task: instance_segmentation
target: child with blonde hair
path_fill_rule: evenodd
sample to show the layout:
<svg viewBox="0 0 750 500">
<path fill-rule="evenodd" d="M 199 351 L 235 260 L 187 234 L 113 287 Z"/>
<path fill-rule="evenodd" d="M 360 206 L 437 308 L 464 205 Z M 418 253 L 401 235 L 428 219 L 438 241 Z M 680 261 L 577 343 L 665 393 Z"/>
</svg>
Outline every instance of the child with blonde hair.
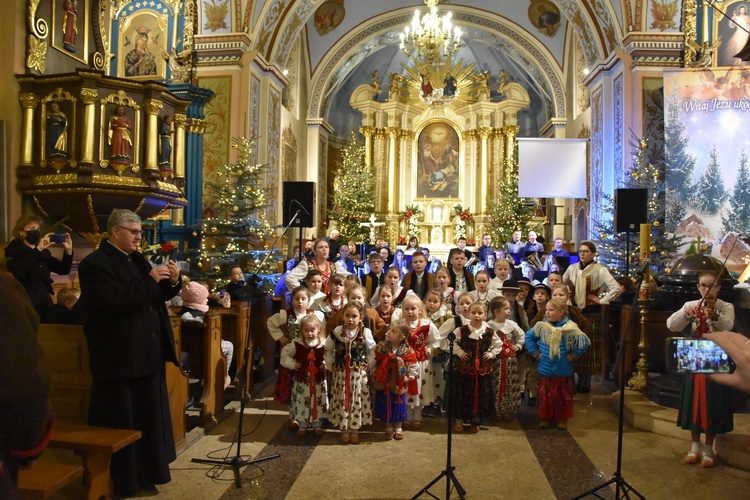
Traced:
<svg viewBox="0 0 750 500">
<path fill-rule="evenodd" d="M 526 332 L 525 344 L 530 356 L 536 360 L 539 377 L 538 395 L 539 401 L 538 414 L 541 428 L 549 428 L 552 421 L 557 421 L 557 429 L 567 429 L 567 422 L 573 415 L 573 362 L 581 358 L 589 346 L 589 339 L 580 329 L 577 324 L 567 317 L 567 305 L 562 299 L 552 299 L 546 303 L 545 319 L 536 324 Z"/>
<path fill-rule="evenodd" d="M 297 435 L 301 437 L 306 435 L 307 429 L 311 426 L 317 436 L 321 436 L 324 432 L 322 425 L 322 419 L 328 417 L 328 395 L 325 364 L 325 343 L 322 324 L 316 315 L 310 314 L 300 320 L 300 337 L 285 345 L 281 352 L 280 360 L 281 365 L 293 373 L 293 379 L 289 410 L 290 421 L 298 422 L 298 427 Z"/>
<path fill-rule="evenodd" d="M 377 294 L 373 299 L 377 298 L 378 305 L 374 309 L 386 325 L 389 327 L 393 320 L 393 315 L 396 310 L 393 304 L 394 295 L 392 289 L 387 286 L 379 287 Z"/>
<path fill-rule="evenodd" d="M 443 304 L 454 314 L 456 314 L 456 310 L 455 306 L 456 302 L 456 291 L 450 286 L 451 276 L 449 270 L 445 267 L 440 267 L 435 273 L 435 288 L 443 294 Z"/>
<path fill-rule="evenodd" d="M 431 349 L 431 360 L 433 375 L 433 387 L 435 402 L 425 407 L 422 412 L 423 416 L 434 417 L 440 417 L 445 381 L 445 367 L 448 360 L 447 353 L 443 352 L 439 346 Z M 439 327 L 454 315 L 442 304 L 443 295 L 438 289 L 434 288 L 426 292 L 424 303 L 427 315 L 440 332 Z"/>
<path fill-rule="evenodd" d="M 419 376 L 417 380 L 410 381 L 407 399 L 408 415 L 403 425 L 407 428 L 419 429 L 422 425 L 422 407 L 434 403 L 434 376 L 431 364 L 432 349 L 439 347 L 440 339 L 439 331 L 432 322 L 427 318 L 423 303 L 416 294 L 405 298 L 402 304 L 402 316 L 409 328 L 408 344 L 415 351 L 419 369 Z"/>
<path fill-rule="evenodd" d="M 510 264 L 507 260 L 503 259 L 497 259 L 494 264 L 494 270 L 495 276 L 490 282 L 490 289 L 494 291 L 499 295 L 502 293 L 501 291 L 504 281 L 508 279 L 511 272 Z"/>
<path fill-rule="evenodd" d="M 333 425 L 339 426 L 341 430 L 340 441 L 345 444 L 349 443 L 356 444 L 360 442 L 359 431 L 362 425 L 372 424 L 371 400 L 368 375 L 375 362 L 374 350 L 376 345 L 370 329 L 363 325 L 363 305 L 357 301 L 350 301 L 343 309 L 343 324 L 336 327 L 326 342 L 325 362 L 332 374 L 331 400 L 329 415 L 329 419 Z"/>
<path fill-rule="evenodd" d="M 406 393 L 408 392 L 408 383 L 413 380 L 417 380 L 419 375 L 419 369 L 415 352 L 408 344 L 409 328 L 405 320 L 399 320 L 391 324 L 385 339 L 376 345 L 375 354 L 377 366 L 373 374 L 376 389 L 375 416 L 386 424 L 385 435 L 386 440 L 394 439 L 401 440 L 404 436 L 402 426 L 407 417 Z"/>
<path fill-rule="evenodd" d="M 300 335 L 300 323 L 303 318 L 314 313 L 323 324 L 326 323 L 322 312 L 314 312 L 310 307 L 311 291 L 306 287 L 299 286 L 291 292 L 292 307 L 288 310 L 283 309 L 267 319 L 267 329 L 274 340 L 280 343 L 282 347 L 298 339 Z M 278 370 L 274 395 L 274 399 L 282 404 L 287 405 L 291 402 L 292 371 L 282 366 Z M 297 427 L 296 423 L 292 420 L 292 426 Z"/>
</svg>

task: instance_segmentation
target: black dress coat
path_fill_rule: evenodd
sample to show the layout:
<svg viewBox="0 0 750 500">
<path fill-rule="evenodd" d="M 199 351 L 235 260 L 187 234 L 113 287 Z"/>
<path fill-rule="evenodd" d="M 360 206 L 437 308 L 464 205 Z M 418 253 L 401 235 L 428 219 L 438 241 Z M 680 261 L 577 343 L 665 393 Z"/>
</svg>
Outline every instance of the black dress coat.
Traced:
<svg viewBox="0 0 750 500">
<path fill-rule="evenodd" d="M 181 281 L 173 287 L 167 278 L 157 283 L 149 275 L 150 265 L 139 251 L 127 255 L 104 239 L 99 249 L 82 260 L 79 266 L 81 296 L 74 309 L 75 314 L 85 313 L 84 331 L 87 341 L 93 381 L 88 421 L 90 425 L 141 430 L 143 435 L 139 441 L 112 456 L 111 471 L 115 495 L 132 496 L 139 488 L 170 482 L 169 463 L 176 459 L 165 377 L 164 362 L 171 362 L 178 366 L 172 329 L 165 303 L 180 291 Z"/>
<path fill-rule="evenodd" d="M 13 239 L 5 249 L 8 269 L 26 290 L 35 309 L 44 322 L 49 311 L 53 305 L 52 296 L 54 292 L 52 286 L 53 281 L 50 277 L 50 272 L 66 276 L 71 270 L 73 257 L 64 252 L 62 261 L 54 257 L 48 249 L 41 250 L 30 247 L 18 239 Z"/>
</svg>

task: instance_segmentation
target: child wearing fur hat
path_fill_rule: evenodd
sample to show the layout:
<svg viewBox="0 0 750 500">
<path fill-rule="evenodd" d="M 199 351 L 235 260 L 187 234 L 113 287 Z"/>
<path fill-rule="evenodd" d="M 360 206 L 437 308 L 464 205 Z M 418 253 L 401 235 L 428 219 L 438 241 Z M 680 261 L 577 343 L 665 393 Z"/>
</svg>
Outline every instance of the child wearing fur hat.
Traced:
<svg viewBox="0 0 750 500">
<path fill-rule="evenodd" d="M 210 294 L 208 288 L 202 284 L 197 282 L 192 281 L 183 285 L 181 292 L 183 306 L 180 312 L 181 318 L 183 322 L 198 322 L 202 324 L 204 315 L 209 309 L 208 302 Z M 221 347 L 222 353 L 227 359 L 227 374 L 225 375 L 224 386 L 225 390 L 230 385 L 231 381 L 229 374 L 229 369 L 232 363 L 234 346 L 230 341 L 225 340 L 221 340 Z"/>
</svg>

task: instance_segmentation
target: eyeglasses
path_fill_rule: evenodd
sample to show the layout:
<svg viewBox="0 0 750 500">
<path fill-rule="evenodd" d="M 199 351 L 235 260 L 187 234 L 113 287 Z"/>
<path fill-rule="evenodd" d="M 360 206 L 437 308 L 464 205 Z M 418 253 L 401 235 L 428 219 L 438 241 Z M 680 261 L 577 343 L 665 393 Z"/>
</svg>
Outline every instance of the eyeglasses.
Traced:
<svg viewBox="0 0 750 500">
<path fill-rule="evenodd" d="M 115 227 L 121 228 L 127 231 L 132 235 L 130 236 L 136 237 L 140 236 L 142 238 L 144 235 L 144 231 L 140 230 L 131 229 L 123 226 L 117 226 Z"/>
<path fill-rule="evenodd" d="M 698 286 L 701 289 L 708 289 L 714 287 L 715 283 L 707 284 L 703 283 L 699 283 Z"/>
</svg>

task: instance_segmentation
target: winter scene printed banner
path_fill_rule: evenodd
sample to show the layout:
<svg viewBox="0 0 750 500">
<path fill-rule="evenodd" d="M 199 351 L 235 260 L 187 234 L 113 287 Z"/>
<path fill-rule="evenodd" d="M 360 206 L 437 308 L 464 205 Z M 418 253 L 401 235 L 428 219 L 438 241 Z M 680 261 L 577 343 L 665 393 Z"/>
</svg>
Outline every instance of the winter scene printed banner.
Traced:
<svg viewBox="0 0 750 500">
<path fill-rule="evenodd" d="M 750 73 L 738 67 L 726 68 L 673 70 L 664 72 L 667 209 L 668 222 L 675 223 L 677 235 L 685 235 L 686 248 L 692 244 L 722 261 L 728 256 L 727 266 L 731 271 L 742 272 L 750 258 L 750 248 L 740 238 L 750 238 Z"/>
</svg>

